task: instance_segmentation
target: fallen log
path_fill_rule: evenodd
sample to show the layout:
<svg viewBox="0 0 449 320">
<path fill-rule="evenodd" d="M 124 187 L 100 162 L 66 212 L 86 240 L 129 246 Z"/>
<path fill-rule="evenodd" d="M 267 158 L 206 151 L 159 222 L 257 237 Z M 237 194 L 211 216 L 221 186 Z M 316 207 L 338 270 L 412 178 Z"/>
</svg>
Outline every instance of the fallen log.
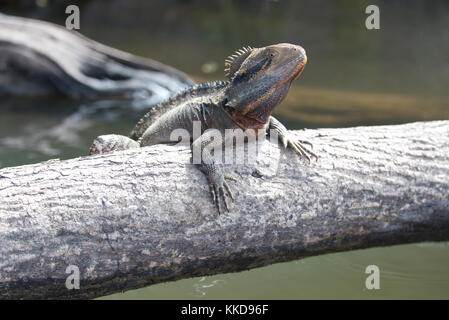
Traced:
<svg viewBox="0 0 449 320">
<path fill-rule="evenodd" d="M 205 177 L 190 162 L 190 149 L 181 146 L 161 145 L 63 161 L 55 160 L 37 164 L 0 169 L 0 297 L 4 299 L 25 298 L 91 298 L 161 282 L 191 277 L 244 270 L 279 262 L 332 252 L 413 242 L 449 240 L 449 120 L 399 125 L 293 131 L 294 135 L 313 142 L 320 159 L 310 165 L 300 160 L 291 150 L 283 151 L 274 143 L 264 142 L 255 164 L 229 166 L 226 170 L 239 181 L 232 186 L 237 200 L 229 213 L 218 216 L 211 200 Z M 68 290 L 66 286 L 66 268 L 72 264 L 80 269 L 80 288 Z"/>
<path fill-rule="evenodd" d="M 150 59 L 138 57 L 128 53 L 103 45 L 66 28 L 44 21 L 0 14 L 0 96 L 10 95 L 23 96 L 40 96 L 60 94 L 73 98 L 84 98 L 95 99 L 109 97 L 130 99 L 138 97 L 149 99 L 148 104 L 155 104 L 194 83 L 187 75 L 171 67 Z"/>
</svg>

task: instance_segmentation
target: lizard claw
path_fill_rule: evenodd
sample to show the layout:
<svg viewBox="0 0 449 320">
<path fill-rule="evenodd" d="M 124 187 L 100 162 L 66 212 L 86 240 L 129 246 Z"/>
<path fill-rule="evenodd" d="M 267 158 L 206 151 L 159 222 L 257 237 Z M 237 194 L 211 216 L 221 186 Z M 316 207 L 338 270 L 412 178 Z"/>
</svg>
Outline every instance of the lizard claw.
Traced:
<svg viewBox="0 0 449 320">
<path fill-rule="evenodd" d="M 238 181 L 234 178 L 226 176 L 222 176 L 220 177 L 216 177 L 218 181 L 215 182 L 211 180 L 209 185 L 211 190 L 212 200 L 216 206 L 218 211 L 219 215 L 223 212 L 221 203 L 223 203 L 225 211 L 229 212 L 228 196 L 234 203 L 235 199 L 231 190 L 226 180 L 237 182 Z"/>
<path fill-rule="evenodd" d="M 293 149 L 300 157 L 304 158 L 308 161 L 309 165 L 311 161 L 311 157 L 316 159 L 317 162 L 318 156 L 314 153 L 305 147 L 304 145 L 308 145 L 313 150 L 313 144 L 305 140 L 300 140 L 294 141 L 285 126 L 272 116 L 270 118 L 270 126 L 269 124 L 270 131 L 273 130 L 277 133 L 280 140 L 284 147 L 285 148 L 289 147 Z"/>
<path fill-rule="evenodd" d="M 286 147 L 287 149 L 288 144 L 288 140 L 289 140 L 285 135 L 281 135 L 280 138 L 282 144 L 285 150 Z"/>
<path fill-rule="evenodd" d="M 298 142 L 302 144 L 306 144 L 310 146 L 312 150 L 313 148 L 313 144 L 305 140 L 298 140 Z"/>
<path fill-rule="evenodd" d="M 305 144 L 310 145 L 313 150 L 313 146 L 310 142 L 302 140 L 294 141 L 288 139 L 288 146 L 292 148 L 296 153 L 303 157 L 307 160 L 310 165 L 311 161 L 311 157 L 318 161 L 318 156 L 314 153 L 306 148 L 303 144 Z"/>
</svg>

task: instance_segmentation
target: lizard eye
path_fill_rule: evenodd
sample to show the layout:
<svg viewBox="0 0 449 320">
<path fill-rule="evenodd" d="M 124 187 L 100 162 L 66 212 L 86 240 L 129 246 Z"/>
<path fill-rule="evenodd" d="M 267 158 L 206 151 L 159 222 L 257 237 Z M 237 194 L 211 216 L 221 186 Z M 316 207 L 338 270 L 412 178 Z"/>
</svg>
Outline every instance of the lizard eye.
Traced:
<svg viewBox="0 0 449 320">
<path fill-rule="evenodd" d="M 274 58 L 277 54 L 277 52 L 275 51 L 269 51 L 268 56 L 270 58 Z"/>
</svg>

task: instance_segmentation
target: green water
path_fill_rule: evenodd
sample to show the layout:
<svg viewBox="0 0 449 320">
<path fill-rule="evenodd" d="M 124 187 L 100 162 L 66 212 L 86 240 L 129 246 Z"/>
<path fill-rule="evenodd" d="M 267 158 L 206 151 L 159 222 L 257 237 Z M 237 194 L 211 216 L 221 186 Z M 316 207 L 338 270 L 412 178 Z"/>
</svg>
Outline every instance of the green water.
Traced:
<svg viewBox="0 0 449 320">
<path fill-rule="evenodd" d="M 319 256 L 286 263 L 277 264 L 244 272 L 181 280 L 108 296 L 104 299 L 449 299 L 449 244 L 431 244 L 419 244 L 369 249 Z M 380 290 L 367 290 L 365 286 L 366 277 L 365 268 L 373 263 L 380 268 Z"/>
<path fill-rule="evenodd" d="M 260 46 L 282 42 L 300 43 L 308 52 L 308 65 L 293 87 L 287 99 L 274 113 L 291 128 L 390 124 L 424 120 L 449 119 L 449 3 L 444 1 L 218 1 L 83 1 L 79 3 L 81 11 L 81 33 L 103 43 L 171 65 L 189 74 L 197 81 L 223 79 L 223 59 L 241 46 Z M 449 299 L 449 246 L 445 243 L 426 243 L 360 250 L 320 256 L 265 267 L 243 272 L 182 280 L 112 295 L 104 298 L 125 299 L 362 299 L 398 298 Z M 145 110 L 133 109 L 131 105 L 109 106 L 108 102 L 77 102 L 60 99 L 8 99 L 0 101 L 0 167 L 34 163 L 54 158 L 65 159 L 85 155 L 93 138 L 104 133 L 127 134 Z M 43 19 L 63 24 L 65 19 L 62 1 L 57 5 L 50 1 L 48 6 L 38 9 L 32 6 L 0 8 L 2 12 Z M 365 30 L 366 4 L 378 4 L 381 12 L 381 30 Z M 373 264 L 380 268 L 380 290 L 365 289 L 365 267 Z"/>
</svg>

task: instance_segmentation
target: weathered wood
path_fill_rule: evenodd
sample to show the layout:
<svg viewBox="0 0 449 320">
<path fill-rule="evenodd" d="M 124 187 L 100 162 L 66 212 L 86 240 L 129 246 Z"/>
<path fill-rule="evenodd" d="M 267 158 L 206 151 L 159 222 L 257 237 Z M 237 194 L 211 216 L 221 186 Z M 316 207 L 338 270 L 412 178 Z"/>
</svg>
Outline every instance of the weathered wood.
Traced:
<svg viewBox="0 0 449 320">
<path fill-rule="evenodd" d="M 150 59 L 143 58 L 106 46 L 87 38 L 76 32 L 54 24 L 37 20 L 0 14 L 0 95 L 39 96 L 59 93 L 74 98 L 91 98 L 114 97 L 126 98 L 145 97 L 149 98 L 149 104 L 155 104 L 193 83 L 187 75 L 171 67 Z"/>
<path fill-rule="evenodd" d="M 449 121 L 434 121 L 392 126 L 382 126 L 296 131 L 294 135 L 313 142 L 320 159 L 308 166 L 291 151 L 282 152 L 275 143 L 265 142 L 255 165 L 234 165 L 226 170 L 240 181 L 233 186 L 237 200 L 230 213 L 219 216 L 212 204 L 205 178 L 189 161 L 191 152 L 186 147 L 162 145 L 104 155 L 0 169 L 0 298 L 89 298 L 175 279 L 243 270 L 324 253 L 421 241 L 449 240 Z M 66 268 L 69 264 L 78 266 L 81 273 L 81 289 L 69 290 L 65 288 Z M 263 177 L 253 171 L 256 166 Z"/>
</svg>

